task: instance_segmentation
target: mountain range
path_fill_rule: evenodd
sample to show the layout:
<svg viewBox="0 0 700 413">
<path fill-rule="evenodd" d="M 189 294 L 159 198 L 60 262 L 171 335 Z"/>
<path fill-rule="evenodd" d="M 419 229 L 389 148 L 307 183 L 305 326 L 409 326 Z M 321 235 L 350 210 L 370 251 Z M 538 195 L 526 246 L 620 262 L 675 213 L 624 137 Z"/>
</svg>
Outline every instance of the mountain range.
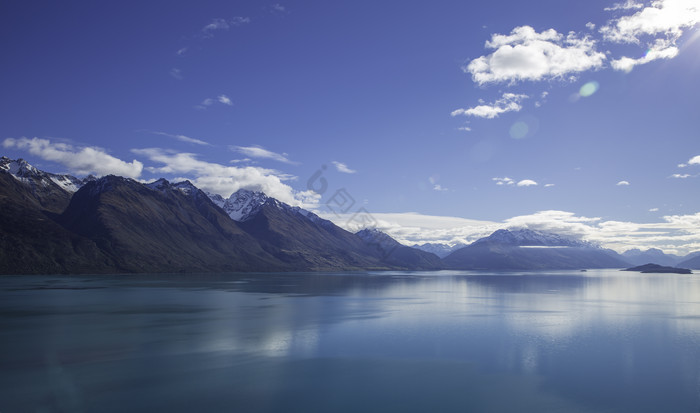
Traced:
<svg viewBox="0 0 700 413">
<path fill-rule="evenodd" d="M 227 198 L 204 192 L 188 181 L 172 183 L 164 179 L 145 184 L 127 178 L 112 176 L 79 178 L 41 171 L 21 159 L 13 160 L 2 156 L 0 163 L 0 274 L 200 272 L 271 271 L 294 271 L 482 269 L 545 269 L 622 268 L 637 263 L 637 259 L 655 258 L 663 264 L 668 264 L 657 251 L 617 253 L 594 245 L 555 234 L 522 229 L 498 231 L 469 245 L 446 248 L 427 244 L 416 248 L 403 245 L 379 230 L 367 229 L 351 233 L 309 211 L 283 203 L 263 193 L 241 189 Z M 688 257 L 690 262 L 699 261 L 690 268 L 700 268 L 700 254 Z"/>
</svg>

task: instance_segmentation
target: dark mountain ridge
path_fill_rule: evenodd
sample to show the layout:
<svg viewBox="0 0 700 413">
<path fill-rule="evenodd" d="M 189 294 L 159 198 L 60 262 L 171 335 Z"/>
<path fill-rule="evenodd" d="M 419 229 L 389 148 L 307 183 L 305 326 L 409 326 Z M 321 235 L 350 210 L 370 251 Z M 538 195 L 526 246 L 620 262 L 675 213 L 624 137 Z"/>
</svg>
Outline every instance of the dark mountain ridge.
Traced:
<svg viewBox="0 0 700 413">
<path fill-rule="evenodd" d="M 57 175 L 38 170 L 24 161 L 1 157 L 0 162 L 0 274 L 192 272 L 263 271 L 320 271 L 400 269 L 404 270 L 467 269 L 524 269 L 622 268 L 630 265 L 619 254 L 576 239 L 527 229 L 501 230 L 454 251 L 443 259 L 432 253 L 403 245 L 377 229 L 366 229 L 353 234 L 307 210 L 283 203 L 262 193 L 242 189 L 227 198 L 205 193 L 188 181 L 173 183 L 163 179 L 147 184 L 116 176 L 80 179 L 67 175 Z M 689 255 L 688 261 L 700 260 L 700 256 Z M 692 262 L 684 266 L 695 268 Z"/>
<path fill-rule="evenodd" d="M 308 211 L 285 204 L 262 194 L 242 190 L 240 196 L 232 196 L 229 211 L 222 209 L 208 195 L 187 181 L 172 184 L 163 178 L 147 185 L 127 178 L 109 175 L 98 179 L 72 180 L 74 193 L 55 183 L 51 175 L 24 164 L 27 174 L 16 176 L 18 162 L 7 160 L 4 165 L 14 164 L 1 170 L 4 207 L 0 230 L 0 238 L 5 252 L 14 251 L 14 255 L 4 254 L 0 265 L 3 273 L 102 273 L 262 271 L 280 271 L 386 269 L 413 269 L 415 264 L 393 258 L 389 260 L 359 237 Z M 242 221 L 233 220 L 228 213 L 235 213 Z"/>
<path fill-rule="evenodd" d="M 133 180 L 114 176 L 107 176 L 88 183 L 74 194 L 67 209 L 56 220 L 68 230 L 95 241 L 100 248 L 117 263 L 120 270 L 125 272 L 218 271 L 266 271 L 285 270 L 286 266 L 265 252 L 256 241 L 241 229 L 201 191 L 193 187 L 189 193 L 163 180 L 155 190 Z"/>
</svg>

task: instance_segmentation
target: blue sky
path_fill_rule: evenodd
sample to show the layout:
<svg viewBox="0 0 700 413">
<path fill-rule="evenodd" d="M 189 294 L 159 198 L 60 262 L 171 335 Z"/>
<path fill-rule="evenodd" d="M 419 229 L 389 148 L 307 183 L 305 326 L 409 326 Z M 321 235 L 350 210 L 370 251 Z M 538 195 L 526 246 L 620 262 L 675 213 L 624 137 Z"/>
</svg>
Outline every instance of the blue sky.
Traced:
<svg viewBox="0 0 700 413">
<path fill-rule="evenodd" d="M 371 215 L 369 221 L 405 242 L 467 242 L 496 228 L 516 225 L 569 233 L 618 249 L 653 246 L 680 253 L 700 249 L 700 75 L 700 10 L 691 0 L 562 2 L 468 1 L 411 2 L 315 1 L 270 3 L 252 0 L 183 2 L 4 2 L 0 7 L 0 35 L 4 64 L 0 65 L 0 138 L 5 156 L 25 159 L 45 170 L 83 175 L 114 173 L 146 181 L 158 178 L 189 179 L 206 190 L 227 195 L 241 187 L 262 190 L 286 202 L 304 205 L 349 228 L 358 210 Z M 307 182 L 319 170 L 328 187 L 322 194 L 311 192 Z M 333 197 L 340 190 L 355 203 L 341 212 Z"/>
</svg>

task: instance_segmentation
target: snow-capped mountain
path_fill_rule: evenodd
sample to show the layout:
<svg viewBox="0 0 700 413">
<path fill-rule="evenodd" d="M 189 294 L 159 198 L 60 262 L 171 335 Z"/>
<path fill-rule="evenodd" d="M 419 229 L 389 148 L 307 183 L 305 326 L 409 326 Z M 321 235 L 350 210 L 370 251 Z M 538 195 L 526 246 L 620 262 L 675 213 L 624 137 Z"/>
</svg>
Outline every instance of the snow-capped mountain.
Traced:
<svg viewBox="0 0 700 413">
<path fill-rule="evenodd" d="M 226 199 L 217 194 L 207 193 L 212 202 L 221 208 L 234 220 L 240 222 L 245 222 L 259 212 L 263 205 L 270 205 L 293 214 L 299 214 L 314 223 L 323 227 L 336 226 L 331 222 L 321 218 L 314 213 L 297 206 L 291 206 L 268 196 L 262 192 L 240 189 Z"/>
<path fill-rule="evenodd" d="M 188 180 L 176 183 L 172 183 L 165 179 L 161 178 L 156 181 L 145 185 L 148 188 L 162 192 L 169 190 L 177 190 L 187 196 L 193 197 L 197 195 L 200 190 Z"/>
<path fill-rule="evenodd" d="M 383 232 L 375 228 L 365 228 L 355 234 L 368 244 L 375 244 L 380 246 L 385 249 L 388 248 L 394 248 L 402 245 L 397 241 L 390 236 Z"/>
<path fill-rule="evenodd" d="M 77 178 L 71 175 L 63 174 L 55 174 L 42 171 L 36 168 L 23 159 L 13 160 L 4 156 L 0 158 L 0 169 L 8 173 L 20 181 L 30 186 L 35 191 L 41 188 L 51 187 L 51 182 L 60 188 L 70 193 L 74 193 L 86 183 L 96 179 L 93 175 L 82 179 Z"/>
<path fill-rule="evenodd" d="M 625 268 L 628 264 L 620 255 L 611 250 L 606 250 L 593 244 L 552 233 L 548 233 L 526 229 L 516 230 L 499 230 L 487 237 L 482 238 L 467 246 L 453 252 L 442 260 L 447 267 L 453 269 L 479 269 L 515 270 L 610 268 Z"/>
<path fill-rule="evenodd" d="M 465 247 L 468 244 L 458 244 L 452 245 L 440 243 L 425 243 L 420 245 L 415 243 L 412 247 L 423 251 L 432 253 L 436 255 L 441 258 L 445 257 L 455 250 Z"/>
<path fill-rule="evenodd" d="M 506 246 L 533 247 L 582 247 L 591 248 L 596 246 L 593 244 L 557 234 L 526 229 L 518 229 L 508 230 L 502 229 L 496 231 L 487 237 L 479 239 L 470 245 L 489 244 L 496 244 Z"/>
<path fill-rule="evenodd" d="M 270 199 L 267 195 L 262 192 L 252 191 L 244 189 L 240 189 L 232 194 L 229 198 L 225 199 L 221 195 L 208 193 L 207 194 L 214 203 L 221 208 L 235 221 L 243 222 L 247 220 L 256 213 L 263 204 Z"/>
<path fill-rule="evenodd" d="M 0 163 L 0 245 L 4 251 L 20 251 L 0 256 L 0 273 L 216 271 L 391 269 L 436 269 L 477 270 L 619 268 L 630 266 L 618 254 L 587 242 L 556 234 L 524 229 L 500 230 L 469 245 L 458 248 L 441 260 L 435 254 L 400 244 L 382 231 L 368 229 L 353 234 L 305 209 L 281 202 L 263 193 L 242 189 L 225 199 L 218 195 L 206 194 L 188 181 L 172 183 L 163 178 L 146 185 L 133 179 L 110 175 L 100 178 L 83 179 L 41 171 L 21 159 L 13 160 L 2 156 Z M 664 256 L 659 250 L 632 251 L 626 255 Z M 697 256 L 684 257 L 692 268 L 699 266 Z"/>
</svg>

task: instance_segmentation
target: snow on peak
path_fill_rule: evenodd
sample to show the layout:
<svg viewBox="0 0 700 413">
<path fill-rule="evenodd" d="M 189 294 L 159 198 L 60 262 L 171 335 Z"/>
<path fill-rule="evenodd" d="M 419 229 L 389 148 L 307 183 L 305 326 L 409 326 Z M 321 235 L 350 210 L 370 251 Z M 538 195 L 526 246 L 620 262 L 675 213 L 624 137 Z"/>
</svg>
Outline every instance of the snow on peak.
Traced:
<svg viewBox="0 0 700 413">
<path fill-rule="evenodd" d="M 412 247 L 420 250 L 432 253 L 436 255 L 441 258 L 445 257 L 454 251 L 464 247 L 468 244 L 463 243 L 459 243 L 452 245 L 445 243 L 425 243 L 423 244 L 414 244 Z"/>
<path fill-rule="evenodd" d="M 172 183 L 167 180 L 163 178 L 159 179 L 146 185 L 149 189 L 155 190 L 160 192 L 164 192 L 170 190 L 176 190 L 187 196 L 192 197 L 196 197 L 198 193 L 199 189 L 188 180 L 183 181 L 176 183 Z"/>
<path fill-rule="evenodd" d="M 293 207 L 274 198 L 267 196 L 264 192 L 253 191 L 245 189 L 240 189 L 227 198 L 223 198 L 221 195 L 209 193 L 205 194 L 212 200 L 212 202 L 221 208 L 235 221 L 244 222 L 250 219 L 258 213 L 263 205 L 272 206 L 286 212 L 293 214 L 297 214 L 320 226 L 327 228 L 335 225 L 330 222 L 319 217 L 314 213 L 296 206 Z"/>
<path fill-rule="evenodd" d="M 144 185 L 150 189 L 158 191 L 164 191 L 170 187 L 170 182 L 163 178 L 161 178 L 151 183 L 146 184 Z"/>
<path fill-rule="evenodd" d="M 396 246 L 401 245 L 400 243 L 387 234 L 375 228 L 367 228 L 357 232 L 356 235 L 362 239 L 365 243 L 370 244 L 377 244 L 384 247 L 392 247 Z"/>
<path fill-rule="evenodd" d="M 209 195 L 212 200 L 218 205 L 233 219 L 240 222 L 246 221 L 259 211 L 260 207 L 271 198 L 261 192 L 252 191 L 244 189 L 240 189 L 231 195 L 228 199 L 224 199 L 220 196 L 215 196 Z M 219 205 L 220 200 L 223 200 L 223 204 Z"/>
<path fill-rule="evenodd" d="M 74 193 L 86 183 L 96 178 L 90 176 L 84 179 L 77 178 L 71 175 L 63 174 L 55 174 L 42 171 L 36 168 L 23 159 L 13 160 L 4 156 L 0 158 L 0 170 L 10 174 L 16 179 L 25 184 L 29 185 L 35 189 L 39 187 L 50 187 L 52 182 L 67 192 Z"/>
<path fill-rule="evenodd" d="M 41 172 L 36 168 L 34 167 L 25 160 L 21 158 L 13 160 L 4 156 L 0 160 L 0 168 L 16 177 L 16 178 L 23 177 L 29 177 L 33 175 L 37 175 Z"/>
<path fill-rule="evenodd" d="M 188 180 L 186 180 L 181 182 L 175 183 L 174 182 L 173 187 L 178 190 L 184 194 L 188 196 L 193 196 L 197 193 L 199 189 Z"/>
<path fill-rule="evenodd" d="M 511 230 L 501 229 L 496 231 L 489 236 L 475 241 L 474 244 L 486 243 L 497 244 L 512 246 L 543 246 L 552 247 L 556 246 L 563 247 L 594 247 L 589 243 L 571 238 L 552 233 L 538 231 L 527 229 L 513 229 Z"/>
</svg>

